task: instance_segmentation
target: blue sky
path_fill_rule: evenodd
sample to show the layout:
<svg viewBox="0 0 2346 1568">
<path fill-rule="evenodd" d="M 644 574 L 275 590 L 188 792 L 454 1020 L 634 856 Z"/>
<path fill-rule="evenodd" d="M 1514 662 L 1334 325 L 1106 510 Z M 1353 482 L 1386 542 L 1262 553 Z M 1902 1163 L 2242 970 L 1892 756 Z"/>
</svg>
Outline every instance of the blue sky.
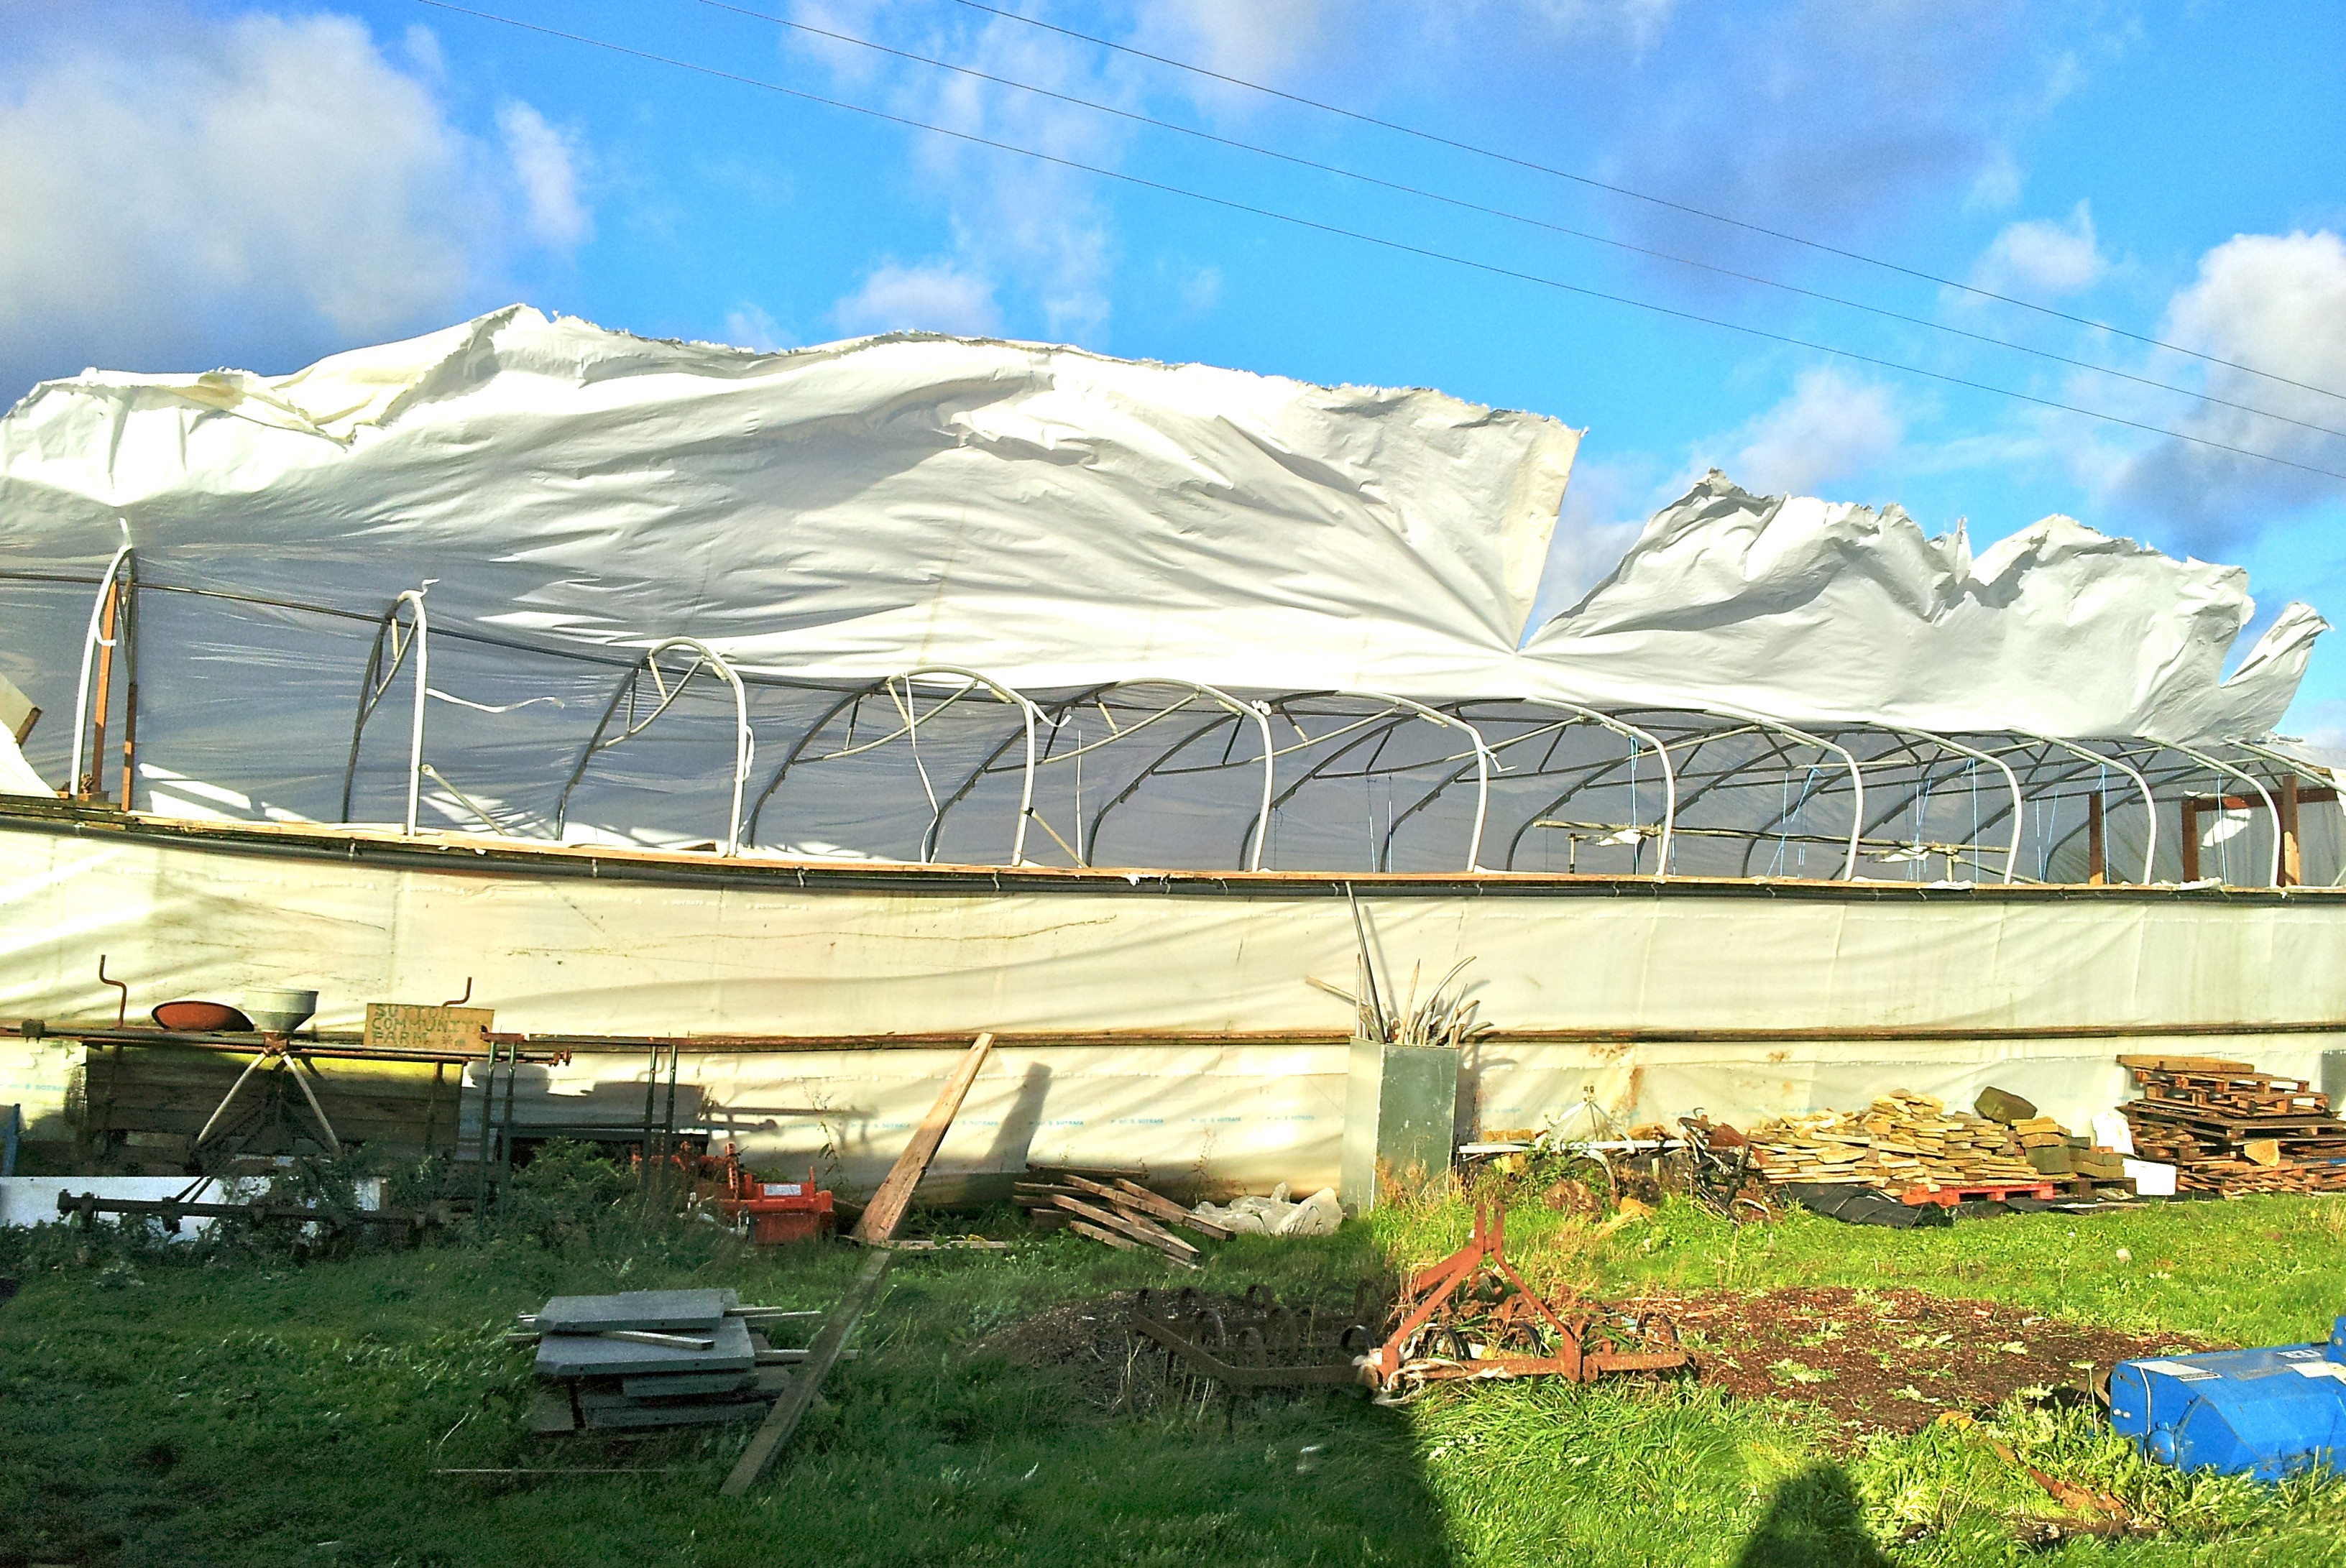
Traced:
<svg viewBox="0 0 2346 1568">
<path fill-rule="evenodd" d="M 2263 623 L 2290 597 L 2346 615 L 2346 483 L 1906 373 L 1379 247 L 408 0 L 301 8 L 17 0 L 0 25 L 0 396 L 78 368 L 288 370 L 332 350 L 434 327 L 517 299 L 643 333 L 782 347 L 899 326 L 986 332 L 1330 381 L 1427 385 L 1589 427 L 1551 575 L 1558 603 L 1603 573 L 1640 519 L 1714 463 L 1749 486 L 1904 505 L 1934 533 L 1965 517 L 1977 548 L 2050 512 L 2250 570 Z M 1321 223 L 2346 472 L 2346 7 L 1841 0 L 1731 6 L 1685 0 L 1159 0 L 1115 5 L 1024 0 L 1025 15 L 1232 76 L 2046 305 L 2288 378 L 2277 381 L 1365 125 L 942 0 L 483 0 L 477 8 Z M 2253 405 L 2253 413 L 1340 178 L 777 25 L 759 11 L 1382 178 Z M 2346 651 L 2324 648 L 2290 722 L 2336 745 L 2346 733 Z"/>
</svg>

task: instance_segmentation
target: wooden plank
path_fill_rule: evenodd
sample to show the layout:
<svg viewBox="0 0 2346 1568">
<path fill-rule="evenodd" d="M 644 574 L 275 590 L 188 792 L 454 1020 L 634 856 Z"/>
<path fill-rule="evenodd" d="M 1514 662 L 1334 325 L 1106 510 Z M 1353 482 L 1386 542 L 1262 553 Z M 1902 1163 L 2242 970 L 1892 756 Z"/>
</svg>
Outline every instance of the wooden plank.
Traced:
<svg viewBox="0 0 2346 1568">
<path fill-rule="evenodd" d="M 1211 1239 L 1229 1240 L 1237 1234 L 1228 1227 L 1203 1218 L 1137 1184 L 1119 1177 L 1109 1196 L 1116 1197 L 1120 1205 L 1137 1207 L 1165 1222 L 1182 1226 Z"/>
<path fill-rule="evenodd" d="M 910 1204 L 914 1189 L 935 1154 L 992 1047 L 992 1033 L 979 1034 L 939 1094 L 938 1098 L 892 1168 L 854 1227 L 852 1238 L 861 1242 L 890 1238 Z"/>
<path fill-rule="evenodd" d="M 2105 801 L 2103 793 L 2097 790 L 2087 797 L 2088 815 L 2088 869 L 2087 881 L 2089 885 L 2105 885 L 2106 881 Z"/>
<path fill-rule="evenodd" d="M 1078 1219 L 1070 1218 L 1067 1227 L 1077 1233 L 1121 1250 L 1139 1250 L 1138 1244 L 1119 1235 Z"/>
<path fill-rule="evenodd" d="M 2280 885 L 2287 886 L 2302 884 L 2302 865 L 2300 849 L 2299 807 L 2301 799 L 2297 775 L 2291 772 L 2285 775 L 2281 782 L 2281 791 L 2277 802 L 2282 853 Z"/>
<path fill-rule="evenodd" d="M 894 1255 L 887 1250 L 874 1248 L 809 1349 L 807 1359 L 794 1372 L 785 1393 L 777 1400 L 720 1489 L 720 1495 L 742 1496 L 762 1477 L 805 1414 L 860 1318 L 874 1301 Z M 990 1036 L 980 1036 L 979 1045 L 990 1044 Z"/>
<path fill-rule="evenodd" d="M 1074 1197 L 1063 1196 L 1056 1200 L 1059 1207 L 1098 1227 L 1115 1230 L 1178 1261 L 1195 1268 L 1199 1253 L 1195 1247 L 1140 1217 L 1107 1209 Z"/>
</svg>

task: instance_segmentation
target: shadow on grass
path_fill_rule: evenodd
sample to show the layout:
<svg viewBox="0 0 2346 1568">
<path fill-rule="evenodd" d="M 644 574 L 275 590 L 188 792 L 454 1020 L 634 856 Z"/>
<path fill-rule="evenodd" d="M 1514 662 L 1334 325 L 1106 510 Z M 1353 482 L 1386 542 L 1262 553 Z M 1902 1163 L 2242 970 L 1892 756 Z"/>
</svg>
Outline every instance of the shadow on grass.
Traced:
<svg viewBox="0 0 2346 1568">
<path fill-rule="evenodd" d="M 1850 1477 L 1837 1466 L 1821 1463 L 1781 1482 L 1775 1490 L 1767 1511 L 1735 1559 L 1736 1568 L 1892 1568 L 1892 1560 L 1882 1553 L 1865 1528 L 1862 1508 Z"/>
</svg>

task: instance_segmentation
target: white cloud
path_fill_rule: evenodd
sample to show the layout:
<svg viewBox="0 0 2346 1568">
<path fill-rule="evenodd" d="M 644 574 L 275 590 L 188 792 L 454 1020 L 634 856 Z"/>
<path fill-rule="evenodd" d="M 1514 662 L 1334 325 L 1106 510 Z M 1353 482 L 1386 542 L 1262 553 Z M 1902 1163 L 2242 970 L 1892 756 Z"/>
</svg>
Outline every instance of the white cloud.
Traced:
<svg viewBox="0 0 2346 1568">
<path fill-rule="evenodd" d="M 1219 304 L 1225 279 L 1220 269 L 1215 266 L 1204 266 L 1188 274 L 1180 283 L 1179 293 L 1183 307 L 1189 314 L 1201 315 L 1210 312 Z"/>
<path fill-rule="evenodd" d="M 1853 478 L 1898 452 L 1904 439 L 1904 423 L 1886 385 L 1857 382 L 1831 368 L 1801 372 L 1790 394 L 1717 444 L 1741 443 L 1724 460 L 1702 459 L 1695 468 L 1720 467 L 1737 483 L 1761 494 L 1815 494 L 1825 484 Z"/>
<path fill-rule="evenodd" d="M 1645 518 L 1636 513 L 1636 497 L 1647 490 L 1649 477 L 1627 464 L 1582 457 L 1575 463 L 1525 634 L 1575 606 L 1615 568 L 1642 529 Z"/>
<path fill-rule="evenodd" d="M 2043 76 L 2076 67 L 2047 59 L 2042 36 L 2055 27 L 2018 0 L 1986 0 L 1954 7 L 1932 0 L 1787 0 L 1779 5 L 1708 8 L 1699 26 L 1675 27 L 1647 92 L 1630 95 L 1636 112 L 1618 115 L 1606 173 L 1624 185 L 1840 243 L 1860 242 L 1863 225 L 1933 188 L 1974 187 L 1989 199 L 2014 179 L 2006 146 L 2016 127 L 2044 111 Z M 1623 205 L 1620 219 L 1645 238 L 1671 249 L 1700 243 L 1704 256 L 1779 259 L 1780 248 L 1658 209 Z"/>
<path fill-rule="evenodd" d="M 946 212 L 954 237 L 950 272 L 1015 280 L 1015 310 L 1034 312 L 1048 337 L 1101 343 L 1111 314 L 1108 288 L 1117 251 L 1096 178 L 1080 172 L 942 137 L 916 137 L 911 145 L 914 168 Z M 883 79 L 891 107 L 909 117 L 1096 166 L 1116 167 L 1129 132 L 1126 124 L 1074 105 L 909 65 L 875 68 L 873 53 L 828 43 L 809 51 L 845 81 L 860 86 Z M 898 19 L 893 9 L 852 0 L 801 0 L 795 14 L 802 20 L 962 62 L 980 71 L 1101 102 L 1133 103 L 1134 95 L 1088 47 L 1002 17 L 948 18 L 942 32 L 932 16 Z M 984 291 L 983 331 L 1000 330 L 990 285 Z"/>
<path fill-rule="evenodd" d="M 2008 148 L 1998 146 L 1988 148 L 1985 158 L 1974 174 L 1964 200 L 1966 209 L 1975 211 L 2003 211 L 2018 203 L 2025 185 L 2025 174 Z"/>
<path fill-rule="evenodd" d="M 2172 299 L 2159 336 L 2213 357 L 2270 372 L 2271 376 L 2163 355 L 2151 367 L 2165 379 L 2198 374 L 2208 392 L 2316 424 L 2346 428 L 2346 402 L 2309 387 L 2346 392 L 2346 241 L 2325 230 L 2285 235 L 2240 235 L 2211 249 L 2202 258 L 2197 280 Z M 2182 442 L 2163 441 L 2120 461 L 2110 482 L 2118 497 L 2182 524 L 2200 545 L 2221 545 L 2257 533 L 2275 511 L 2346 495 L 2346 482 Z M 2345 467 L 2346 441 L 2238 409 L 2206 404 L 2179 416 L 2162 407 L 2162 423 L 2192 435 L 2329 470 Z"/>
<path fill-rule="evenodd" d="M 2066 223 L 2043 219 L 2015 222 L 2002 229 L 1973 269 L 1972 283 L 1989 290 L 2042 299 L 2076 294 L 2096 285 L 2108 270 L 2108 261 L 2100 251 L 2088 203 L 2080 200 Z"/>
<path fill-rule="evenodd" d="M 525 102 L 511 99 L 501 106 L 496 117 L 523 199 L 527 230 L 544 244 L 564 248 L 576 245 L 587 236 L 591 226 L 589 214 L 578 199 L 574 142 L 548 124 L 538 111 Z"/>
<path fill-rule="evenodd" d="M 886 262 L 870 274 L 860 290 L 837 302 L 833 315 L 842 330 L 852 332 L 922 330 L 975 336 L 993 335 L 1000 331 L 1000 316 L 991 281 L 948 260 L 938 260 L 912 268 Z"/>
<path fill-rule="evenodd" d="M 30 379 L 97 362 L 176 368 L 189 361 L 270 365 L 446 321 L 463 311 L 526 233 L 584 221 L 573 190 L 566 209 L 547 164 L 525 202 L 495 153 L 453 124 L 425 82 L 390 62 L 361 23 L 343 16 L 247 15 L 227 20 L 151 7 L 133 28 L 0 26 L 0 377 Z M 399 51 L 428 71 L 431 55 L 411 33 Z"/>
<path fill-rule="evenodd" d="M 1137 36 L 1138 46 L 1232 76 L 1258 82 L 1272 82 L 1287 76 L 1319 51 L 1332 12 L 1346 8 L 1340 0 L 1288 0 L 1270 5 L 1256 0 L 1162 0 L 1143 11 Z"/>
<path fill-rule="evenodd" d="M 730 345 L 751 349 L 762 352 L 771 352 L 797 346 L 796 335 L 760 306 L 746 302 L 728 313 L 724 326 L 727 342 Z"/>
</svg>

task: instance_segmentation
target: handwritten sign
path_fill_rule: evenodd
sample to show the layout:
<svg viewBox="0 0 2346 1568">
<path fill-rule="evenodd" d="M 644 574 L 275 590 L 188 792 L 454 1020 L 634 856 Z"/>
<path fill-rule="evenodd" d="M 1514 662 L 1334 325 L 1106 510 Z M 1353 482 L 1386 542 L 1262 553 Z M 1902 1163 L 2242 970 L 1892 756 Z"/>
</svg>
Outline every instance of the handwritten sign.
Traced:
<svg viewBox="0 0 2346 1568">
<path fill-rule="evenodd" d="M 367 1005 L 363 1036 L 366 1048 L 419 1052 L 480 1054 L 485 1050 L 484 1033 L 494 1022 L 493 1009 L 371 1003 Z"/>
</svg>

